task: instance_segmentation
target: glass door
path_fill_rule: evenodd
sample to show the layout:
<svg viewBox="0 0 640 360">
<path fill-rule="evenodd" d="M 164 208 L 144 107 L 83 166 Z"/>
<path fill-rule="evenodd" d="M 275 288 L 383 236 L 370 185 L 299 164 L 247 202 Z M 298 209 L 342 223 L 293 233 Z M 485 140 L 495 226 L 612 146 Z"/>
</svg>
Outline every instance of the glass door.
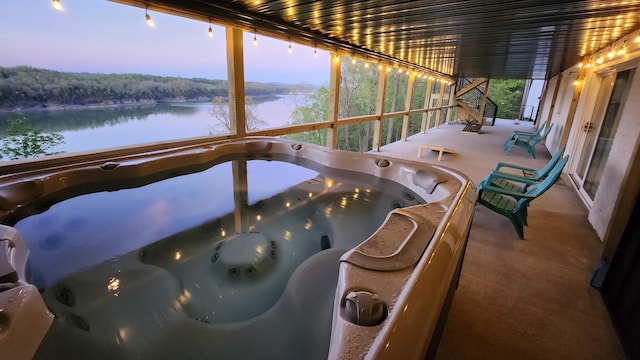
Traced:
<svg viewBox="0 0 640 360">
<path fill-rule="evenodd" d="M 589 203 L 593 201 L 599 185 L 601 176 L 612 145 L 630 85 L 635 69 L 620 72 L 607 75 L 603 77 L 591 121 L 582 125 L 583 134 L 580 140 L 580 158 L 574 171 L 571 175 L 584 199 Z"/>
</svg>

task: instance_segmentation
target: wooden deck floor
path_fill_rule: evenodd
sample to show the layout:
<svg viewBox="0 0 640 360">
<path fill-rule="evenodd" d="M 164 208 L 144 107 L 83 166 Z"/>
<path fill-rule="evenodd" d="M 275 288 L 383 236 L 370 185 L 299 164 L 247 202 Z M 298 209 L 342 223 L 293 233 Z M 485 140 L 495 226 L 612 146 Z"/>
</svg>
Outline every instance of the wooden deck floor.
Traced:
<svg viewBox="0 0 640 360">
<path fill-rule="evenodd" d="M 525 229 L 525 240 L 519 240 L 509 221 L 479 205 L 477 206 L 459 286 L 455 294 L 436 359 L 441 360 L 470 359 L 625 359 L 623 351 L 598 290 L 589 286 L 589 281 L 600 260 L 602 244 L 587 220 L 587 210 L 571 185 L 567 176 L 563 174 L 560 180 L 542 197 L 532 202 L 529 211 L 529 225 Z M 502 151 L 504 140 L 514 130 L 535 131 L 529 121 L 516 125 L 511 121 L 498 119 L 495 126 L 483 126 L 480 135 L 470 135 L 462 132 L 463 124 L 447 124 L 382 148 L 379 154 L 427 162 L 456 169 L 465 173 L 477 184 L 498 162 L 503 161 L 536 168 L 542 167 L 551 156 L 542 143 L 537 146 L 537 160 L 520 149 L 514 149 L 509 156 Z M 420 159 L 416 156 L 420 144 L 434 144 L 456 150 L 439 160 L 436 152 L 426 152 Z"/>
</svg>

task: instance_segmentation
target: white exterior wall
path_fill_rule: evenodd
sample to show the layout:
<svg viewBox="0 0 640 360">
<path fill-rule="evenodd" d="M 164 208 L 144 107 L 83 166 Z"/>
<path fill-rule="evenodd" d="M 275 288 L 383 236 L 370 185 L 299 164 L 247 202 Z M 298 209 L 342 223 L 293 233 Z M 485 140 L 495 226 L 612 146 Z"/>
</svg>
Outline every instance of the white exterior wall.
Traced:
<svg viewBox="0 0 640 360">
<path fill-rule="evenodd" d="M 629 169 L 637 157 L 640 135 L 640 102 L 636 101 L 640 98 L 640 69 L 637 69 L 627 98 L 607 161 L 605 165 L 600 184 L 588 217 L 590 222 L 601 239 L 605 239 L 605 235 L 612 231 L 621 233 L 622 229 L 609 229 L 611 220 L 617 209 L 624 205 L 623 203 L 636 198 L 638 194 L 638 184 L 624 184 L 629 175 Z"/>
<path fill-rule="evenodd" d="M 583 132 L 583 124 L 593 121 L 594 110 L 598 97 L 602 75 L 615 71 L 619 72 L 635 67 L 636 71 L 624 105 L 608 158 L 605 163 L 597 192 L 591 204 L 584 203 L 589 207 L 588 220 L 604 243 L 603 257 L 610 258 L 617 247 L 634 205 L 640 194 L 640 102 L 636 99 L 640 99 L 640 45 L 626 41 L 627 53 L 622 56 L 611 58 L 607 56 L 612 48 L 619 48 L 617 43 L 593 55 L 591 59 L 591 66 L 586 72 L 581 93 L 567 141 L 567 153 L 571 155 L 570 161 L 564 171 L 571 173 L 579 160 L 582 150 L 578 141 Z M 551 121 L 559 127 L 565 125 L 571 98 L 570 90 L 562 83 Z M 577 66 L 563 72 L 563 78 L 571 73 L 578 74 Z M 554 138 L 546 143 L 550 151 L 554 149 Z M 628 37 L 632 39 L 640 35 L 640 29 Z M 573 84 L 573 78 L 565 83 Z M 564 101 L 568 97 L 570 101 Z M 547 97 L 552 96 L 552 92 Z"/>
<path fill-rule="evenodd" d="M 549 125 L 554 124 L 553 128 L 550 132 L 545 140 L 545 145 L 550 153 L 554 153 L 561 145 L 562 136 L 567 125 L 568 117 L 575 88 L 573 84 L 578 77 L 579 67 L 575 66 L 564 71 L 561 75 L 561 80 L 556 99 L 554 108 L 549 120 Z M 549 83 L 549 86 L 554 86 L 547 91 L 545 102 L 543 109 L 548 115 L 556 83 L 559 77 L 555 76 Z M 542 120 L 545 121 L 544 117 Z"/>
</svg>

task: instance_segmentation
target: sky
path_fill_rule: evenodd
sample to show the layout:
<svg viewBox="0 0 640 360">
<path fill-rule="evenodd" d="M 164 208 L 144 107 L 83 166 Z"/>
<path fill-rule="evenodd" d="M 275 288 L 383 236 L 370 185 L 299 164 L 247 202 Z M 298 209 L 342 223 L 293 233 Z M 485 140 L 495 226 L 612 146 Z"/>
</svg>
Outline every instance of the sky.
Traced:
<svg viewBox="0 0 640 360">
<path fill-rule="evenodd" d="M 19 1 L 4 1 L 0 11 L 0 66 L 7 67 L 22 65 L 69 72 L 116 73 L 137 73 L 188 78 L 227 79 L 226 62 L 225 28 L 213 23 L 214 38 L 207 37 L 209 23 L 148 11 L 156 25 L 152 29 L 145 23 L 145 10 L 104 0 L 61 0 L 64 9 L 61 13 L 52 9 L 51 0 L 23 0 Z M 318 49 L 318 56 L 314 57 L 312 48 L 292 43 L 293 52 L 287 52 L 288 42 L 273 39 L 257 34 L 258 46 L 253 45 L 254 33 L 244 33 L 244 44 L 245 81 L 296 83 L 304 82 L 320 86 L 329 82 L 330 53 Z"/>
</svg>

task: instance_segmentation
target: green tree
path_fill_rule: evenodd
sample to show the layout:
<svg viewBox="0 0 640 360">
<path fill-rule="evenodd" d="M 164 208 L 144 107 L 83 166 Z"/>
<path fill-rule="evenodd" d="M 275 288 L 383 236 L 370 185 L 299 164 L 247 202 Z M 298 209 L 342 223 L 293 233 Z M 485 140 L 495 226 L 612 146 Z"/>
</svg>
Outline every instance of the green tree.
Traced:
<svg viewBox="0 0 640 360">
<path fill-rule="evenodd" d="M 328 105 L 329 91 L 327 87 L 321 87 L 314 92 L 310 86 L 301 84 L 292 91 L 289 96 L 295 106 L 291 116 L 291 125 L 299 125 L 328 120 Z M 311 131 L 287 135 L 286 138 L 298 141 L 320 145 L 326 145 L 327 139 L 327 130 L 313 130 Z"/>
<path fill-rule="evenodd" d="M 57 145 L 64 144 L 64 136 L 58 133 L 43 133 L 31 126 L 26 118 L 9 120 L 7 131 L 8 136 L 2 140 L 2 146 L 0 149 L 0 153 L 12 160 L 51 155 L 62 152 L 48 152 L 49 149 Z"/>
<path fill-rule="evenodd" d="M 341 67 L 340 99 L 339 100 L 339 116 L 342 118 L 366 115 L 370 115 L 374 113 L 376 109 L 376 105 L 378 81 L 378 70 L 376 66 L 371 66 L 367 67 L 360 62 L 353 63 L 349 58 L 344 58 Z M 338 148 L 351 151 L 365 152 L 372 149 L 372 141 L 373 131 L 372 122 L 364 122 L 339 127 L 338 132 Z"/>
<path fill-rule="evenodd" d="M 514 119 L 518 118 L 524 92 L 525 82 L 524 80 L 510 79 L 492 79 L 489 83 L 489 88 L 488 95 L 498 106 L 498 111 L 496 116 L 499 118 Z"/>
</svg>

